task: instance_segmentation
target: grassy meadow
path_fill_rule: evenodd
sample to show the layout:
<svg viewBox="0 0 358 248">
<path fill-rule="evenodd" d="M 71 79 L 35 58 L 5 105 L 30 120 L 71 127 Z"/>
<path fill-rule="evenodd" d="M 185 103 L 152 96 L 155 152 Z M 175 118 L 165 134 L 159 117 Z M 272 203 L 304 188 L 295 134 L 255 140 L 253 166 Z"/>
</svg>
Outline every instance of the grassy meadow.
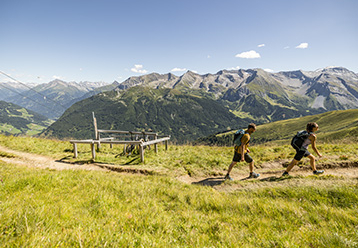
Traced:
<svg viewBox="0 0 358 248">
<path fill-rule="evenodd" d="M 297 118 L 289 119 L 266 123 L 259 125 L 257 130 L 253 136 L 251 143 L 254 144 L 262 144 L 270 142 L 274 142 L 277 144 L 285 144 L 289 143 L 288 140 L 292 139 L 293 135 L 298 131 L 306 129 L 307 122 L 315 122 L 319 124 L 319 129 L 317 133 L 320 141 L 331 143 L 336 143 L 342 141 L 351 143 L 358 142 L 358 109 L 350 109 L 348 110 L 340 110 L 327 112 L 316 115 L 310 115 Z M 229 131 L 211 135 L 207 137 L 203 137 L 196 141 L 195 142 L 199 144 L 209 144 L 230 145 L 232 144 L 233 136 L 236 130 Z M 248 126 L 238 126 L 237 129 L 241 128 L 246 129 Z"/>
<path fill-rule="evenodd" d="M 123 146 L 116 146 L 112 149 L 105 145 L 97 153 L 96 164 L 110 164 L 114 167 L 140 169 L 152 172 L 145 175 L 138 173 L 123 173 L 96 171 L 40 169 L 2 162 L 1 158 L 17 158 L 14 154 L 4 152 L 0 153 L 0 247 L 358 247 L 358 191 L 357 178 L 347 178 L 329 175 L 317 176 L 298 176 L 270 182 L 255 179 L 244 181 L 224 182 L 222 187 L 246 185 L 233 191 L 217 190 L 212 187 L 195 184 L 187 184 L 175 179 L 181 175 L 189 175 L 193 177 L 208 177 L 224 175 L 233 156 L 233 149 L 229 147 L 217 147 L 180 145 L 169 145 L 168 151 L 164 151 L 164 145 L 159 145 L 159 151 L 156 155 L 153 150 L 146 151 L 145 163 L 140 163 L 138 156 L 119 156 L 123 151 Z M 43 155 L 69 163 L 92 163 L 89 145 L 79 145 L 79 157 L 74 160 L 71 143 L 63 141 L 24 137 L 0 136 L 0 145 L 14 150 Z M 258 170 L 268 162 L 290 160 L 294 154 L 288 144 L 270 144 L 253 146 L 251 150 Z M 325 157 L 321 161 L 326 162 L 357 161 L 358 145 L 349 141 L 337 143 L 322 143 L 318 142 L 318 148 Z M 247 165 L 242 163 L 233 169 L 237 172 L 247 172 Z"/>
</svg>

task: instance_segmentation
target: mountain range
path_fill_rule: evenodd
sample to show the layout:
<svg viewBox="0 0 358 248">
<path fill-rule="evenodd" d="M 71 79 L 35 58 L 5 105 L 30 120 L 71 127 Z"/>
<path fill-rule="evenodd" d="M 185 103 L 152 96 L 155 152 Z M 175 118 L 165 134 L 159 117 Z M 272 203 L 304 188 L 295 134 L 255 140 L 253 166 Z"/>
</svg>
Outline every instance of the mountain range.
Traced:
<svg viewBox="0 0 358 248">
<path fill-rule="evenodd" d="M 35 84 L 26 85 L 14 82 L 0 83 L 0 100 L 13 103 L 38 113 L 51 119 L 56 119 L 62 115 L 64 111 L 74 103 L 88 97 L 98 93 L 99 92 L 109 90 L 115 88 L 118 83 L 112 83 L 113 87 L 103 82 L 67 82 L 57 79 L 45 84 L 33 85 Z"/>
<path fill-rule="evenodd" d="M 272 73 L 259 69 L 222 70 L 215 74 L 208 74 L 202 75 L 189 71 L 181 76 L 153 73 L 137 77 L 131 77 L 119 84 L 114 82 L 109 88 L 114 87 L 112 90 L 94 95 L 75 103 L 54 123 L 43 133 L 44 136 L 87 138 L 93 135 L 91 112 L 95 112 L 100 129 L 141 130 L 153 130 L 164 134 L 171 135 L 174 140 L 181 142 L 190 141 L 217 132 L 246 126 L 248 122 L 265 123 L 280 120 L 322 113 L 328 111 L 358 108 L 358 74 L 341 67 L 329 67 L 314 71 L 295 71 Z"/>
<path fill-rule="evenodd" d="M 267 72 L 261 69 L 237 70 L 222 70 L 215 74 L 211 74 L 199 75 L 190 71 L 179 77 L 169 73 L 162 75 L 154 73 L 139 77 L 133 77 L 129 78 L 118 86 L 118 89 L 124 90 L 137 85 L 142 85 L 154 88 L 195 89 L 200 89 L 206 92 L 214 94 L 217 100 L 223 100 L 233 103 L 242 102 L 239 106 L 230 108 L 239 115 L 244 113 L 251 115 L 242 104 L 248 102 L 260 102 L 265 105 L 265 113 L 262 117 L 268 121 L 270 121 L 273 114 L 273 119 L 281 119 L 275 113 L 280 109 L 277 105 L 289 106 L 299 110 L 302 105 L 306 109 L 312 111 L 315 109 L 320 112 L 338 109 L 358 108 L 358 76 L 357 74 L 342 67 L 329 67 L 314 71 L 295 71 L 272 73 Z M 252 99 L 251 95 L 257 96 L 262 99 Z"/>
</svg>

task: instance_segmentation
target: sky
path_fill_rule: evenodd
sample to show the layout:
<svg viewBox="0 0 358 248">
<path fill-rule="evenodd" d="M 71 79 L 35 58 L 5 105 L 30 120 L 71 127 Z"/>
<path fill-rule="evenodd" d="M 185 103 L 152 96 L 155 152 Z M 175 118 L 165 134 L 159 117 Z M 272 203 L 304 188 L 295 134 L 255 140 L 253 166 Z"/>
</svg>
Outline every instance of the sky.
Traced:
<svg viewBox="0 0 358 248">
<path fill-rule="evenodd" d="M 200 74 L 215 73 L 224 69 L 249 69 L 260 68 L 272 72 L 297 70 L 312 71 L 330 66 L 341 66 L 358 73 L 358 14 L 358 0 L 305 0 L 299 1 L 277 0 L 113 0 L 0 0 L 0 71 L 23 83 L 46 83 L 56 79 L 67 81 L 86 81 L 111 83 L 115 81 L 121 82 L 132 76 L 138 76 L 155 72 L 161 74 L 172 73 L 179 76 L 189 70 Z M 12 81 L 1 73 L 0 82 Z"/>
</svg>

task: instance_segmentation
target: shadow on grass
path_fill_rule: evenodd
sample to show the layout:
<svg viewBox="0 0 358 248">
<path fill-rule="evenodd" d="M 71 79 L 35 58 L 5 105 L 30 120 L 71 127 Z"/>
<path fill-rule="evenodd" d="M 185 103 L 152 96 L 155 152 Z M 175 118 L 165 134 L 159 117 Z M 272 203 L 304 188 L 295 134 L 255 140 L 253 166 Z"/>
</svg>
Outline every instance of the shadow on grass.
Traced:
<svg viewBox="0 0 358 248">
<path fill-rule="evenodd" d="M 272 177 L 260 178 L 253 178 L 247 177 L 240 179 L 240 181 L 253 180 L 255 180 L 263 182 L 276 182 L 286 180 L 292 178 L 292 176 L 285 177 L 279 176 L 270 176 Z"/>
<path fill-rule="evenodd" d="M 197 182 L 193 182 L 192 184 L 204 186 L 208 186 L 213 187 L 219 185 L 220 185 L 225 182 L 225 181 L 224 177 L 220 178 L 208 178 Z"/>
<path fill-rule="evenodd" d="M 136 165 L 141 164 L 141 162 L 140 157 L 135 157 L 129 161 L 122 164 L 118 164 L 113 162 L 102 162 L 96 161 L 91 158 L 92 159 L 82 160 L 74 160 L 73 162 L 73 156 L 67 156 L 60 159 L 54 161 L 56 162 L 59 162 L 69 164 L 108 164 L 120 166 L 131 165 Z"/>
<path fill-rule="evenodd" d="M 292 176 L 272 176 L 270 177 L 259 179 L 259 181 L 266 182 L 278 182 L 286 180 L 293 178 Z"/>
<path fill-rule="evenodd" d="M 94 163 L 93 159 L 83 160 L 77 160 L 74 162 L 73 162 L 69 160 L 73 158 L 72 156 L 68 156 L 54 161 L 57 162 L 68 164 L 81 164 L 79 165 L 85 164 L 89 164 Z"/>
<path fill-rule="evenodd" d="M 90 164 L 97 167 L 109 170 L 116 172 L 123 173 L 139 174 L 146 175 L 162 175 L 158 172 L 146 169 L 138 168 L 134 168 L 124 167 L 127 165 L 134 165 L 139 164 L 141 163 L 140 158 L 135 158 L 130 161 L 126 163 L 121 165 L 117 164 L 113 164 L 95 161 L 91 159 L 89 160 L 84 160 L 68 161 L 68 159 L 73 157 L 68 156 L 58 160 L 54 160 L 57 162 L 68 164 L 75 164 L 79 165 Z M 132 162 L 137 161 L 136 164 Z"/>
</svg>

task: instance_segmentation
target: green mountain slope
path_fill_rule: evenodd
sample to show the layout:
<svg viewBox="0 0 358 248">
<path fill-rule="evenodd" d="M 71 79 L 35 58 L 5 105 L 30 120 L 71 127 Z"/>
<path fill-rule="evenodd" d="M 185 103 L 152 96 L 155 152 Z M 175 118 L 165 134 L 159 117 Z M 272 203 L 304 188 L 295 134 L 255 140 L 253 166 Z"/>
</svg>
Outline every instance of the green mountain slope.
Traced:
<svg viewBox="0 0 358 248">
<path fill-rule="evenodd" d="M 320 140 L 333 141 L 344 139 L 351 139 L 358 140 L 358 109 L 353 109 L 349 110 L 341 110 L 328 112 L 321 114 L 279 121 L 264 124 L 258 126 L 257 131 L 252 135 L 252 143 L 263 143 L 269 141 L 290 140 L 297 131 L 305 129 L 308 122 L 316 122 L 319 126 L 319 130 L 317 134 Z M 195 142 L 196 144 L 219 145 L 232 145 L 233 133 L 237 130 L 233 131 L 211 135 L 207 137 L 201 138 Z M 241 127 L 245 129 L 245 126 Z"/>
<path fill-rule="evenodd" d="M 113 91 L 102 93 L 77 103 L 68 109 L 61 118 L 51 125 L 42 135 L 60 138 L 94 138 L 94 133 L 92 117 L 92 112 L 95 113 L 99 129 L 138 131 L 151 130 L 155 131 L 162 135 L 171 135 L 172 140 L 180 142 L 191 141 L 203 136 L 222 130 L 228 130 L 236 127 L 237 123 L 250 122 L 249 118 L 238 118 L 220 103 L 214 100 L 205 92 L 192 90 L 190 94 L 174 89 L 155 89 L 146 87 L 136 86 L 124 91 Z"/>
<path fill-rule="evenodd" d="M 37 134 L 44 130 L 51 122 L 45 117 L 32 111 L 26 109 L 14 104 L 3 101 L 0 101 L 0 132 L 6 134 L 11 134 L 15 135 L 22 134 L 32 135 Z"/>
</svg>

